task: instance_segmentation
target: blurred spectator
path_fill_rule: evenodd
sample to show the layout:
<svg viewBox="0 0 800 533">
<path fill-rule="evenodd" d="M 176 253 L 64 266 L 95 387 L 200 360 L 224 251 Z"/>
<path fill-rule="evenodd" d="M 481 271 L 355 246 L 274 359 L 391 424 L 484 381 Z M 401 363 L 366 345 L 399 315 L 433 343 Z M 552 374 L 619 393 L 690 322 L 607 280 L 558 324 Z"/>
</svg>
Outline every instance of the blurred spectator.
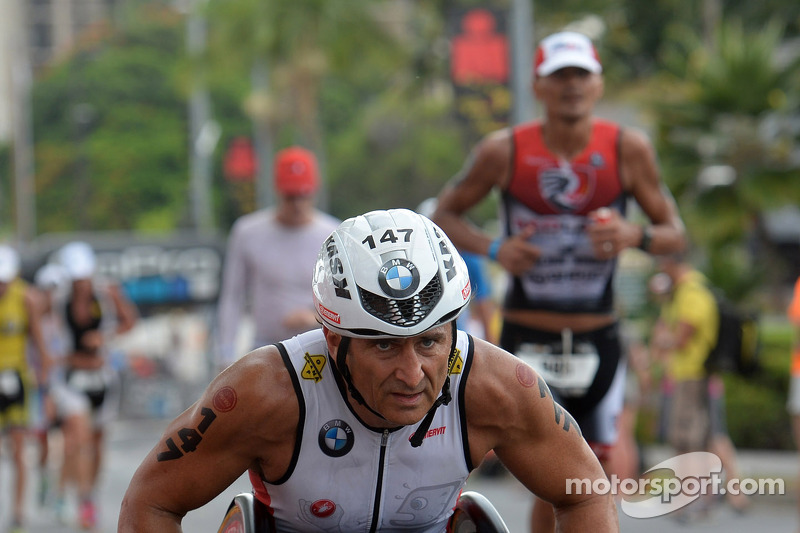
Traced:
<svg viewBox="0 0 800 533">
<path fill-rule="evenodd" d="M 795 283 L 792 299 L 787 310 L 787 316 L 794 329 L 794 339 L 791 357 L 791 363 L 789 395 L 787 405 L 788 410 L 791 416 L 793 434 L 796 445 L 800 448 L 800 276 Z M 800 499 L 798 502 L 798 511 L 800 511 Z"/>
<path fill-rule="evenodd" d="M 88 458 L 88 491 L 79 471 L 73 471 L 79 492 L 79 522 L 82 529 L 93 530 L 97 521 L 94 492 L 102 466 L 104 447 L 105 426 L 116 417 L 118 410 L 119 387 L 118 376 L 108 363 L 107 346 L 111 337 L 128 332 L 138 320 L 138 312 L 119 285 L 104 279 L 96 279 L 96 258 L 93 248 L 85 242 L 75 241 L 65 245 L 58 251 L 58 261 L 65 270 L 69 279 L 66 301 L 63 307 L 69 345 L 63 368 L 54 382 L 59 389 L 58 407 L 64 415 L 71 413 L 77 415 L 89 409 L 91 414 L 90 438 L 85 442 L 78 428 L 73 442 L 77 449 L 64 451 L 79 455 L 86 454 Z M 71 469 L 77 464 L 66 464 L 67 474 L 65 481 L 69 481 Z M 57 503 L 57 507 L 64 509 L 63 493 Z"/>
<path fill-rule="evenodd" d="M 40 327 L 44 341 L 52 358 L 51 372 L 56 372 L 65 353 L 66 341 L 62 317 L 56 310 L 54 301 L 58 291 L 64 289 L 67 280 L 65 270 L 59 265 L 50 263 L 43 266 L 35 273 L 34 282 L 42 297 Z M 31 429 L 39 444 L 38 468 L 39 472 L 38 500 L 40 505 L 45 505 L 50 489 L 50 479 L 48 465 L 50 446 L 48 435 L 50 430 L 55 427 L 55 405 L 51 399 L 56 392 L 51 389 L 52 381 L 38 381 L 36 390 L 32 396 Z M 39 367 L 40 355 L 34 343 L 28 342 L 28 364 L 41 376 L 42 372 Z"/>
<path fill-rule="evenodd" d="M 714 296 L 709 288 L 706 278 L 678 254 L 659 257 L 659 269 L 670 277 L 672 284 L 672 296 L 663 306 L 659 320 L 654 329 L 651 346 L 654 356 L 665 361 L 666 377 L 669 381 L 671 393 L 668 410 L 666 439 L 677 453 L 706 450 L 710 442 L 710 421 L 705 364 L 706 357 L 715 344 L 719 318 Z"/>
<path fill-rule="evenodd" d="M 6 245 L 0 245 L 0 436 L 9 438 L 14 470 L 14 486 L 12 491 L 3 491 L 3 494 L 13 494 L 3 498 L 3 502 L 12 502 L 12 516 L 11 533 L 22 532 L 25 519 L 25 502 L 27 479 L 24 443 L 29 428 L 31 412 L 29 402 L 35 385 L 46 387 L 51 361 L 48 348 L 41 333 L 41 298 L 37 291 L 19 277 L 20 259 L 16 250 Z M 33 371 L 28 361 L 27 343 L 30 339 L 36 348 L 38 376 Z M 3 443 L 0 437 L 0 448 Z"/>
<path fill-rule="evenodd" d="M 218 350 L 216 363 L 220 370 L 234 361 L 243 309 L 248 309 L 254 321 L 255 333 L 254 343 L 248 349 L 279 341 L 318 326 L 311 293 L 308 287 L 321 245 L 339 223 L 337 219 L 315 208 L 314 201 L 319 184 L 316 158 L 312 152 L 299 147 L 290 147 L 279 152 L 276 156 L 274 172 L 278 205 L 241 216 L 234 224 L 229 237 L 223 275 L 223 280 L 218 306 Z"/>
<path fill-rule="evenodd" d="M 662 387 L 665 401 L 663 414 L 666 441 L 680 454 L 695 451 L 710 451 L 720 458 L 725 475 L 729 480 L 738 477 L 736 450 L 728 434 L 725 409 L 724 383 L 719 375 L 708 373 L 705 366 L 706 359 L 716 343 L 719 325 L 719 315 L 715 297 L 707 279 L 687 262 L 681 254 L 659 257 L 659 269 L 670 277 L 672 293 L 663 305 L 661 315 L 654 329 L 651 345 L 654 357 L 665 362 L 665 382 Z M 729 504 L 737 511 L 742 511 L 750 504 L 745 495 L 730 492 L 726 497 Z"/>
</svg>

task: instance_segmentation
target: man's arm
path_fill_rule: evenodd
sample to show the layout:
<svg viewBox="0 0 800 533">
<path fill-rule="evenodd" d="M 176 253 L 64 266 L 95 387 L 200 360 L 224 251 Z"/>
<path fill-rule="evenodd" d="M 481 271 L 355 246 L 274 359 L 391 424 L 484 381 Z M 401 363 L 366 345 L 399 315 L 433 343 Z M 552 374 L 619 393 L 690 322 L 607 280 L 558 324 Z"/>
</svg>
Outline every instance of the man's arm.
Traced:
<svg viewBox="0 0 800 533">
<path fill-rule="evenodd" d="M 37 376 L 38 384 L 46 386 L 48 383 L 50 370 L 53 364 L 53 360 L 41 329 L 41 319 L 43 312 L 42 294 L 30 286 L 26 291 L 24 298 L 24 302 L 28 316 L 28 331 L 40 364 L 41 371 L 41 375 Z"/>
<path fill-rule="evenodd" d="M 685 228 L 671 194 L 661 180 L 654 148 L 647 137 L 640 131 L 624 128 L 621 139 L 620 162 L 620 174 L 623 188 L 632 195 L 649 219 L 650 223 L 645 227 L 627 220 L 614 210 L 603 215 L 604 220 L 587 226 L 587 233 L 594 246 L 595 254 L 601 258 L 612 258 L 626 248 L 640 247 L 651 254 L 665 254 L 679 252 L 685 248 Z M 596 219 L 599 212 L 594 212 L 590 215 Z"/>
<path fill-rule="evenodd" d="M 466 396 L 469 424 L 469 436 L 474 462 L 479 462 L 488 449 L 494 449 L 497 456 L 515 477 L 533 493 L 554 505 L 559 531 L 618 531 L 616 508 L 611 495 L 578 490 L 581 481 L 588 480 L 590 486 L 595 479 L 607 479 L 599 462 L 583 438 L 575 421 L 567 411 L 554 402 L 548 387 L 533 369 L 519 359 L 498 348 L 476 339 L 475 357 Z M 570 480 L 575 480 L 579 484 L 570 486 Z"/>
<path fill-rule="evenodd" d="M 139 315 L 137 308 L 124 292 L 122 288 L 119 284 L 114 283 L 108 286 L 108 293 L 114 306 L 117 322 L 116 334 L 122 334 L 131 330 L 137 322 Z"/>
<path fill-rule="evenodd" d="M 482 140 L 471 153 L 462 170 L 447 184 L 438 197 L 436 209 L 431 218 L 436 224 L 440 226 L 460 250 L 488 256 L 493 239 L 470 222 L 465 216 L 467 212 L 487 197 L 493 188 L 503 189 L 511 173 L 511 131 L 507 129 L 494 132 Z M 538 248 L 527 243 L 530 232 L 523 232 L 502 242 L 494 258 L 506 269 L 514 274 L 519 274 L 528 270 L 538 258 L 539 253 Z"/>
<path fill-rule="evenodd" d="M 299 414 L 299 409 L 291 380 L 276 347 L 270 346 L 252 352 L 221 373 L 209 386 L 201 398 L 192 406 L 170 423 L 160 440 L 146 457 L 133 476 L 122 503 L 118 527 L 120 533 L 143 531 L 181 531 L 180 523 L 186 513 L 204 505 L 223 491 L 249 468 L 260 470 L 268 479 L 276 479 L 284 473 L 290 462 Z"/>
</svg>

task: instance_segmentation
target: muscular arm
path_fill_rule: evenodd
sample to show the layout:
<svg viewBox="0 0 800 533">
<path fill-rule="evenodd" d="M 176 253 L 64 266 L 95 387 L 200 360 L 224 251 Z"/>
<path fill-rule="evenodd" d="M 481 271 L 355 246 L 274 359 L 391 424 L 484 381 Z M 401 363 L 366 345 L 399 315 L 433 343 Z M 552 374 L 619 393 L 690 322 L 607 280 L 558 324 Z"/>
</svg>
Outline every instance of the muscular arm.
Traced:
<svg viewBox="0 0 800 533">
<path fill-rule="evenodd" d="M 616 509 L 611 495 L 581 494 L 567 494 L 567 479 L 605 479 L 605 475 L 597 459 L 581 435 L 573 417 L 553 401 L 549 390 L 542 380 L 529 366 L 502 350 L 477 340 L 477 345 L 466 398 L 469 423 L 469 441 L 473 459 L 477 464 L 488 449 L 493 449 L 500 460 L 530 491 L 554 506 L 559 531 L 618 531 Z"/>
<path fill-rule="evenodd" d="M 116 333 L 121 334 L 131 330 L 138 319 L 138 312 L 135 306 L 124 293 L 122 289 L 119 285 L 114 284 L 109 287 L 109 295 L 114 305 L 117 321 Z"/>
<path fill-rule="evenodd" d="M 505 187 L 511 171 L 511 131 L 506 129 L 495 132 L 483 139 L 475 148 L 463 168 L 440 193 L 432 220 L 445 231 L 458 249 L 488 256 L 488 251 L 493 238 L 478 228 L 466 218 L 467 212 L 487 197 L 493 188 L 501 189 Z M 529 269 L 538 258 L 539 249 L 526 242 L 530 234 L 523 232 L 504 241 L 496 258 L 502 266 L 514 274 L 519 274 Z"/>
<path fill-rule="evenodd" d="M 685 245 L 685 229 L 672 196 L 661 180 L 653 146 L 644 134 L 635 130 L 624 129 L 621 144 L 621 162 L 623 182 L 651 222 L 651 243 L 648 251 L 654 254 L 663 254 L 681 251 Z M 634 242 L 629 246 L 637 246 L 641 241 L 641 231 L 632 237 Z"/>
<path fill-rule="evenodd" d="M 41 375 L 37 377 L 40 384 L 46 384 L 53 361 L 43 334 L 41 327 L 41 319 L 43 311 L 42 295 L 32 288 L 27 288 L 24 300 L 26 309 L 28 316 L 28 324 L 29 334 L 32 341 L 41 366 Z"/>
<path fill-rule="evenodd" d="M 289 376 L 276 348 L 271 346 L 252 352 L 234 364 L 216 378 L 197 402 L 171 422 L 160 440 L 146 457 L 134 475 L 122 503 L 118 527 L 120 533 L 140 531 L 181 531 L 180 523 L 186 513 L 207 503 L 223 491 L 250 467 L 259 470 L 268 478 L 277 478 L 284 473 L 290 462 L 299 409 Z"/>
</svg>

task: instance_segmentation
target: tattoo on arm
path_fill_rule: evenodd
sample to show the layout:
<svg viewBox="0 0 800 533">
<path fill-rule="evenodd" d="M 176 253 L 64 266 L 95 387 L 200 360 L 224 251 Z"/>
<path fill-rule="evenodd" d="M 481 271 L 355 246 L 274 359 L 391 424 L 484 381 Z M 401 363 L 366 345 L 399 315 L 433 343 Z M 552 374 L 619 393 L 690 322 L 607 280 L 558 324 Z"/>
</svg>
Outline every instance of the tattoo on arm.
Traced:
<svg viewBox="0 0 800 533">
<path fill-rule="evenodd" d="M 202 434 L 204 434 L 215 419 L 217 415 L 213 410 L 205 406 L 201 410 L 202 419 L 196 428 L 182 428 L 178 430 L 177 435 L 181 442 L 180 448 L 170 436 L 165 442 L 167 447 L 167 451 L 160 452 L 157 456 L 157 461 L 162 462 L 181 458 L 186 453 L 194 452 L 202 439 Z"/>
<path fill-rule="evenodd" d="M 575 428 L 578 433 L 582 436 L 582 433 L 577 423 L 570 413 L 561 407 L 558 403 L 553 400 L 552 394 L 544 380 L 540 376 L 537 380 L 539 388 L 540 398 L 550 397 L 554 408 L 555 422 L 560 425 L 562 416 L 564 417 L 562 429 L 568 432 L 571 426 Z"/>
</svg>

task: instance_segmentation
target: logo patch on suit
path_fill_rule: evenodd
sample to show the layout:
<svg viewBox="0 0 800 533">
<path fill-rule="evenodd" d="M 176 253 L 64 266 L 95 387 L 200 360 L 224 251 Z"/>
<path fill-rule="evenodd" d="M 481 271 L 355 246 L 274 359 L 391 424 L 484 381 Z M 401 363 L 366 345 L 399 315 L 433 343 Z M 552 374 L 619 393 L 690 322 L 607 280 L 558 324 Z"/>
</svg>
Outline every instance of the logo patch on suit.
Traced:
<svg viewBox="0 0 800 533">
<path fill-rule="evenodd" d="M 350 452 L 354 444 L 354 437 L 352 429 L 347 423 L 339 419 L 334 419 L 324 424 L 319 432 L 318 441 L 321 451 L 325 454 L 331 457 L 341 457 Z"/>
<path fill-rule="evenodd" d="M 323 355 L 312 355 L 306 352 L 304 356 L 305 363 L 301 371 L 301 378 L 308 380 L 312 380 L 317 383 L 323 379 L 322 372 L 327 362 L 327 358 Z"/>
<path fill-rule="evenodd" d="M 562 165 L 541 170 L 538 182 L 541 196 L 548 204 L 557 210 L 569 213 L 577 212 L 587 204 L 595 192 L 595 176 L 594 169 L 585 165 Z"/>
<path fill-rule="evenodd" d="M 456 349 L 454 355 L 450 361 L 448 367 L 448 375 L 456 374 L 460 374 L 463 369 L 463 360 L 461 356 L 461 349 Z"/>
</svg>

